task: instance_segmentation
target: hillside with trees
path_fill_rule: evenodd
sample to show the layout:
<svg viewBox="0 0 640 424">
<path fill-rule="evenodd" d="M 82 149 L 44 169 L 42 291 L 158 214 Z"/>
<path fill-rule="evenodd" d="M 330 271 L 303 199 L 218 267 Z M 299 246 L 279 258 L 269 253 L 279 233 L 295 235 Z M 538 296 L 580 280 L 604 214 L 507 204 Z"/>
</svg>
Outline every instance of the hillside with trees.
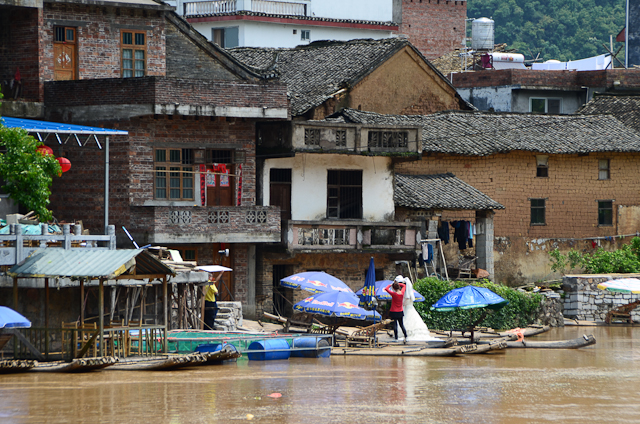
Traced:
<svg viewBox="0 0 640 424">
<path fill-rule="evenodd" d="M 555 59 L 562 61 L 575 60 L 607 53 L 602 44 L 609 46 L 609 35 L 614 36 L 614 53 L 623 43 L 615 43 L 615 37 L 624 28 L 626 0 L 468 0 L 467 18 L 489 17 L 495 21 L 495 43 L 507 43 L 509 48 L 525 55 L 525 59 L 533 59 L 540 53 L 540 59 L 546 60 Z M 617 57 L 624 63 L 623 50 Z"/>
</svg>

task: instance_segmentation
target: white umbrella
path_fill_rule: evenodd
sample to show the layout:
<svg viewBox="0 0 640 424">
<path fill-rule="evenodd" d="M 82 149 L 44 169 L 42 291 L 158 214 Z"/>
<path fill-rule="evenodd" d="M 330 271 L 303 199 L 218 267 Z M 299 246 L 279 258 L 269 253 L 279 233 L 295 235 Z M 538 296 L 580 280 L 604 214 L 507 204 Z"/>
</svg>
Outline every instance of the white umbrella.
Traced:
<svg viewBox="0 0 640 424">
<path fill-rule="evenodd" d="M 611 280 L 598 284 L 599 289 L 613 292 L 630 293 L 640 293 L 640 279 L 632 278 L 624 278 L 626 279 Z"/>
<path fill-rule="evenodd" d="M 230 271 L 234 271 L 230 268 L 219 265 L 204 265 L 202 266 L 198 266 L 194 269 L 212 273 L 217 272 Z"/>
</svg>

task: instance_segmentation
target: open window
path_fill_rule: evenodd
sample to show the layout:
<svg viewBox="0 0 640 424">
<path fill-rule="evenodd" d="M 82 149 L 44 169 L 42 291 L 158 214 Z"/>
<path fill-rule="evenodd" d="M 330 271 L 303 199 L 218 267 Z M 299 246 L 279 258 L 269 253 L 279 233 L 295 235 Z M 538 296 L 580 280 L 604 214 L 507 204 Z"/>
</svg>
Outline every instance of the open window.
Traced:
<svg viewBox="0 0 640 424">
<path fill-rule="evenodd" d="M 598 200 L 598 226 L 613 226 L 613 200 Z"/>
<path fill-rule="evenodd" d="M 537 155 L 536 158 L 537 168 L 536 173 L 536 177 L 543 178 L 549 177 L 548 176 L 548 158 L 550 158 L 546 155 Z"/>
<path fill-rule="evenodd" d="M 328 196 L 327 201 L 327 217 L 341 219 L 362 219 L 362 206 L 363 202 L 362 195 L 362 170 L 328 170 L 327 191 Z"/>
</svg>

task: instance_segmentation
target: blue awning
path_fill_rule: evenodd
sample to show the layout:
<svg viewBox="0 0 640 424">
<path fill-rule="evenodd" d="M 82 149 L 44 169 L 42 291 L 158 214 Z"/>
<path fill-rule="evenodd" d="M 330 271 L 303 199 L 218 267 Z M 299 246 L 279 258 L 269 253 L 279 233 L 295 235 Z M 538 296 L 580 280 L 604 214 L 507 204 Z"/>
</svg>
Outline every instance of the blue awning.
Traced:
<svg viewBox="0 0 640 424">
<path fill-rule="evenodd" d="M 89 140 L 94 139 L 101 149 L 97 136 L 124 135 L 128 135 L 128 131 L 86 126 L 44 121 L 6 117 L 1 117 L 0 122 L 5 126 L 11 128 L 21 128 L 36 136 L 43 143 L 50 135 L 54 135 L 59 144 L 65 144 L 71 138 L 75 139 L 80 146 L 86 145 Z M 80 138 L 84 138 L 84 142 L 80 142 Z"/>
</svg>

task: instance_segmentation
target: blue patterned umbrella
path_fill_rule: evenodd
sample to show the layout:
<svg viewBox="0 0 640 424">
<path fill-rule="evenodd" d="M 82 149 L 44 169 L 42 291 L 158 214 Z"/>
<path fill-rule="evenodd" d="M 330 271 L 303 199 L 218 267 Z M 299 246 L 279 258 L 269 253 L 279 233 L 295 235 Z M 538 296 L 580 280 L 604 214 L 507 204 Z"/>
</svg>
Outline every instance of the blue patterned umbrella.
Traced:
<svg viewBox="0 0 640 424">
<path fill-rule="evenodd" d="M 31 328 L 31 322 L 23 316 L 14 310 L 4 306 L 0 306 L 0 328 Z"/>
<path fill-rule="evenodd" d="M 357 296 L 352 292 L 349 293 L 345 292 L 331 291 L 333 292 L 319 293 L 315 294 L 297 303 L 293 307 L 296 311 L 342 318 L 348 318 L 360 320 L 370 320 L 375 322 L 381 320 L 380 314 L 374 311 L 368 311 L 358 306 L 359 300 Z"/>
<path fill-rule="evenodd" d="M 394 282 L 390 280 L 381 280 L 375 282 L 375 297 L 379 300 L 384 300 L 391 301 L 391 296 L 383 289 Z M 426 299 L 420 293 L 414 290 L 415 300 L 414 302 L 422 302 Z M 356 292 L 356 295 L 361 295 L 364 289 L 364 287 Z"/>
<path fill-rule="evenodd" d="M 343 282 L 337 278 L 330 275 L 324 272 L 304 272 L 289 276 L 280 280 L 280 285 L 285 287 L 294 288 L 299 288 L 314 293 L 337 291 L 349 293 L 353 294 L 353 291 Z"/>
<path fill-rule="evenodd" d="M 375 258 L 371 257 L 369 267 L 366 274 L 364 287 L 360 291 L 359 295 L 360 299 L 359 306 L 367 310 L 373 310 L 373 300 L 375 296 L 376 292 L 375 279 L 375 270 L 374 259 Z"/>
<path fill-rule="evenodd" d="M 465 309 L 482 308 L 486 307 L 490 309 L 498 309 L 508 304 L 508 301 L 486 288 L 471 286 L 464 287 L 451 290 L 431 306 L 431 310 L 450 311 L 457 309 Z"/>
</svg>

